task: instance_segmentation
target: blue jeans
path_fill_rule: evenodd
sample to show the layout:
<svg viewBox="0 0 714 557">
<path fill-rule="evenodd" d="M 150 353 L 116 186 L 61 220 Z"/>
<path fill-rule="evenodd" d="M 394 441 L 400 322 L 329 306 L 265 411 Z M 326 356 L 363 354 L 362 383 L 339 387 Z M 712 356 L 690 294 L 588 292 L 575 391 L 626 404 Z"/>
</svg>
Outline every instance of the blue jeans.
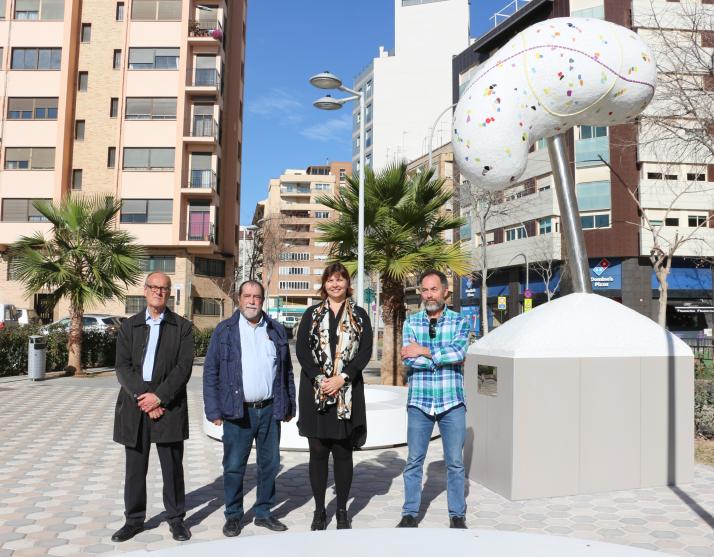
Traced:
<svg viewBox="0 0 714 557">
<path fill-rule="evenodd" d="M 407 407 L 408 423 L 407 439 L 408 447 L 408 456 L 403 475 L 405 490 L 405 501 L 401 515 L 418 516 L 421 501 L 423 465 L 435 422 L 439 425 L 447 471 L 447 500 L 449 517 L 465 516 L 466 507 L 465 498 L 465 475 L 463 463 L 463 450 L 465 438 L 465 406 L 461 405 L 435 416 L 427 414 L 415 407 Z"/>
<path fill-rule="evenodd" d="M 223 431 L 224 456 L 223 460 L 224 476 L 225 518 L 241 519 L 244 513 L 243 502 L 243 481 L 247 463 L 254 440 L 256 444 L 257 456 L 257 493 L 254 508 L 256 518 L 265 518 L 270 516 L 275 497 L 275 480 L 279 469 L 280 457 L 279 449 L 280 437 L 280 422 L 274 418 L 272 403 L 262 408 L 245 407 L 243 419 L 235 420 L 224 420 Z"/>
</svg>

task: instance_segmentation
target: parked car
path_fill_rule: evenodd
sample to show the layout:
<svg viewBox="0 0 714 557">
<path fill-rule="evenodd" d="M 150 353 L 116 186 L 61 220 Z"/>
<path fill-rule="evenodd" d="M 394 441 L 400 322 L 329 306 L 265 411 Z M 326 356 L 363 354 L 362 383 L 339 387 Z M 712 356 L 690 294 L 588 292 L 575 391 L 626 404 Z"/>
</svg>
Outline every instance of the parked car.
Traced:
<svg viewBox="0 0 714 557">
<path fill-rule="evenodd" d="M 119 316 L 115 316 L 103 314 L 85 314 L 83 317 L 83 331 L 96 331 L 112 333 L 117 333 L 120 327 L 121 319 Z M 41 334 L 48 334 L 50 330 L 59 328 L 68 331 L 70 327 L 70 318 L 66 317 L 40 328 Z"/>
<path fill-rule="evenodd" d="M 18 321 L 20 325 L 30 325 L 39 324 L 40 320 L 39 316 L 35 310 L 30 308 L 20 308 L 18 311 Z"/>
<path fill-rule="evenodd" d="M 0 304 L 0 330 L 19 326 L 18 317 L 18 311 L 16 307 L 12 304 Z"/>
</svg>

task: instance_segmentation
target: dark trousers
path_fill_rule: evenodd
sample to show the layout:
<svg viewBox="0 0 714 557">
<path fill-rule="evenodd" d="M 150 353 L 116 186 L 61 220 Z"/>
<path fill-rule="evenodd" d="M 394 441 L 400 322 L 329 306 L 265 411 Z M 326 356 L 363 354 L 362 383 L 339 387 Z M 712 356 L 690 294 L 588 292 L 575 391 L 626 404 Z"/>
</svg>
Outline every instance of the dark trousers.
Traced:
<svg viewBox="0 0 714 557">
<path fill-rule="evenodd" d="M 271 516 L 271 510 L 275 500 L 275 480 L 279 470 L 280 456 L 279 448 L 281 423 L 273 417 L 273 404 L 260 408 L 245 407 L 243 418 L 236 420 L 224 420 L 223 426 L 225 515 L 227 519 L 241 519 L 244 513 L 243 500 L 244 491 L 243 484 L 247 463 L 254 440 L 256 444 L 257 456 L 257 490 L 254 508 L 256 518 L 266 518 Z"/>
<path fill-rule="evenodd" d="M 346 510 L 353 476 L 353 451 L 351 439 L 342 439 L 338 440 L 328 439 L 308 438 L 309 448 L 309 474 L 311 486 L 315 502 L 315 510 L 325 510 L 325 499 L 328 476 L 329 456 L 331 452 L 333 457 L 334 476 L 337 505 L 337 510 Z"/>
<path fill-rule="evenodd" d="M 146 482 L 151 444 L 150 437 L 150 419 L 146 413 L 142 413 L 142 420 L 140 425 L 137 445 L 133 447 L 125 446 L 126 460 L 126 470 L 124 492 L 126 523 L 137 524 L 143 524 L 146 516 L 147 495 Z M 156 443 L 163 479 L 163 499 L 169 523 L 180 521 L 185 517 L 185 492 L 183 468 L 182 462 L 184 445 L 182 441 L 173 443 Z"/>
</svg>

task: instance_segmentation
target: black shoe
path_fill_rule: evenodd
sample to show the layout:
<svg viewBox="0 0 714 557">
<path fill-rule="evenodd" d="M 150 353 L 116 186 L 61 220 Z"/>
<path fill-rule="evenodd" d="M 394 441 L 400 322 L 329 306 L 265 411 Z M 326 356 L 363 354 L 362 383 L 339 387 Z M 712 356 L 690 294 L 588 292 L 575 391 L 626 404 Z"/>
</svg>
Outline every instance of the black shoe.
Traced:
<svg viewBox="0 0 714 557">
<path fill-rule="evenodd" d="M 177 541 L 186 541 L 190 539 L 191 533 L 185 524 L 182 520 L 169 524 L 170 530 L 172 534 L 173 539 Z"/>
<path fill-rule="evenodd" d="M 223 532 L 224 536 L 229 537 L 234 537 L 239 535 L 241 531 L 240 520 L 236 518 L 228 518 L 223 528 Z"/>
<path fill-rule="evenodd" d="M 351 529 L 351 522 L 348 516 L 347 510 L 343 509 L 338 509 L 336 512 L 336 529 Z"/>
<path fill-rule="evenodd" d="M 402 516 L 401 520 L 396 527 L 399 528 L 417 528 L 418 524 L 415 516 L 407 514 Z"/>
<path fill-rule="evenodd" d="M 255 518 L 254 523 L 255 525 L 267 528 L 273 531 L 286 531 L 288 527 L 272 516 L 264 518 Z"/>
<path fill-rule="evenodd" d="M 455 516 L 450 518 L 450 528 L 461 529 L 466 529 L 468 528 L 465 521 L 465 517 L 463 516 Z"/>
<path fill-rule="evenodd" d="M 326 513 L 324 509 L 322 510 L 318 510 L 314 511 L 313 520 L 310 527 L 311 531 L 324 530 L 326 529 Z"/>
<path fill-rule="evenodd" d="M 132 538 L 144 530 L 144 524 L 135 524 L 125 523 L 121 528 L 112 535 L 111 541 L 117 543 L 126 541 Z"/>
</svg>

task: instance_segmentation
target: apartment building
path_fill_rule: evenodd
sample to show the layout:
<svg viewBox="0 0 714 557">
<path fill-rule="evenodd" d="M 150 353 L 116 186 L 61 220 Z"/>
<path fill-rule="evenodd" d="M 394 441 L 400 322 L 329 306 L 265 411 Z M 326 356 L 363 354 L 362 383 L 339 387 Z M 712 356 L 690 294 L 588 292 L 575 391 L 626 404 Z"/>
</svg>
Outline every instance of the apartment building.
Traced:
<svg viewBox="0 0 714 557">
<path fill-rule="evenodd" d="M 447 141 L 450 134 L 449 117 L 442 112 L 452 104 L 450 87 L 452 58 L 469 45 L 469 0 L 394 0 L 394 51 L 390 52 L 380 46 L 379 53 L 355 79 L 354 88 L 365 93 L 365 164 L 378 171 L 390 164 L 410 161 L 427 152 L 430 134 L 435 133 L 437 146 Z M 353 111 L 352 154 L 353 165 L 358 169 L 359 155 L 360 111 L 356 104 Z M 436 120 L 441 113 L 444 117 Z"/>
<path fill-rule="evenodd" d="M 650 317 L 656 317 L 659 292 L 649 257 L 653 235 L 645 227 L 646 221 L 662 227 L 662 236 L 670 240 L 687 235 L 714 212 L 714 160 L 708 155 L 691 156 L 682 149 L 655 150 L 643 138 L 643 129 L 652 113 L 650 108 L 637 123 L 607 127 L 579 126 L 567 133 L 566 142 L 576 183 L 576 191 L 589 260 L 593 291 L 610 297 Z M 492 273 L 487 283 L 489 306 L 497 319 L 506 319 L 522 312 L 527 284 L 535 305 L 545 302 L 549 295 L 567 286 L 559 280 L 563 255 L 558 207 L 545 140 L 537 143 L 529 155 L 529 163 L 519 183 L 504 192 L 486 227 L 485 246 L 481 243 L 475 217 L 480 208 L 464 193 L 459 197 L 460 213 L 471 222 L 460 230 L 460 238 L 474 250 L 475 260 L 485 248 Z M 532 0 L 457 56 L 453 64 L 453 98 L 455 103 L 482 63 L 522 29 L 544 19 L 569 15 L 605 19 L 633 29 L 651 43 L 657 39 L 648 13 L 667 14 L 668 27 L 678 19 L 672 14 L 681 9 L 679 3 L 643 0 Z M 711 316 L 681 308 L 712 305 L 712 268 L 700 258 L 714 255 L 714 222 L 696 232 L 698 241 L 689 242 L 677 251 L 668 281 L 669 289 L 667 324 L 671 329 L 696 331 L 712 327 Z M 480 281 L 462 280 L 458 292 L 462 308 L 479 306 Z M 713 29 L 698 29 L 696 38 L 706 52 L 714 52 Z M 507 309 L 498 309 L 498 297 L 507 297 Z M 683 28 L 683 37 L 694 30 Z M 637 204 L 629 192 L 636 192 Z M 601 159 L 610 163 L 612 171 Z"/>
<path fill-rule="evenodd" d="M 109 195 L 123 200 L 118 226 L 132 234 L 148 253 L 141 266 L 146 273 L 159 269 L 169 274 L 174 282 L 169 306 L 201 327 L 212 325 L 231 313 L 238 240 L 246 0 L 227 2 L 223 0 L 1 0 L 0 5 L 1 116 L 2 151 L 0 155 L 0 252 L 20 236 L 49 229 L 32 207 L 33 199 L 60 200 L 64 195 Z M 67 315 L 66 301 L 48 309 L 45 293 L 26 298 L 21 284 L 14 279 L 11 261 L 4 255 L 0 267 L 0 287 L 4 302 L 36 309 L 47 318 Z M 131 290 L 125 302 L 114 301 L 87 310 L 129 315 L 143 308 L 143 289 L 139 286 Z"/>
<path fill-rule="evenodd" d="M 258 203 L 253 222 L 261 227 L 263 256 L 262 280 L 266 288 L 266 309 L 272 317 L 300 316 L 311 305 L 320 301 L 318 292 L 321 282 L 321 276 L 328 259 L 328 244 L 320 241 L 317 228 L 320 223 L 336 217 L 331 210 L 315 200 L 321 195 L 333 195 L 346 181 L 346 177 L 352 173 L 352 165 L 348 162 L 334 162 L 329 164 L 310 166 L 305 169 L 288 169 L 278 178 L 269 180 L 267 199 Z"/>
</svg>

